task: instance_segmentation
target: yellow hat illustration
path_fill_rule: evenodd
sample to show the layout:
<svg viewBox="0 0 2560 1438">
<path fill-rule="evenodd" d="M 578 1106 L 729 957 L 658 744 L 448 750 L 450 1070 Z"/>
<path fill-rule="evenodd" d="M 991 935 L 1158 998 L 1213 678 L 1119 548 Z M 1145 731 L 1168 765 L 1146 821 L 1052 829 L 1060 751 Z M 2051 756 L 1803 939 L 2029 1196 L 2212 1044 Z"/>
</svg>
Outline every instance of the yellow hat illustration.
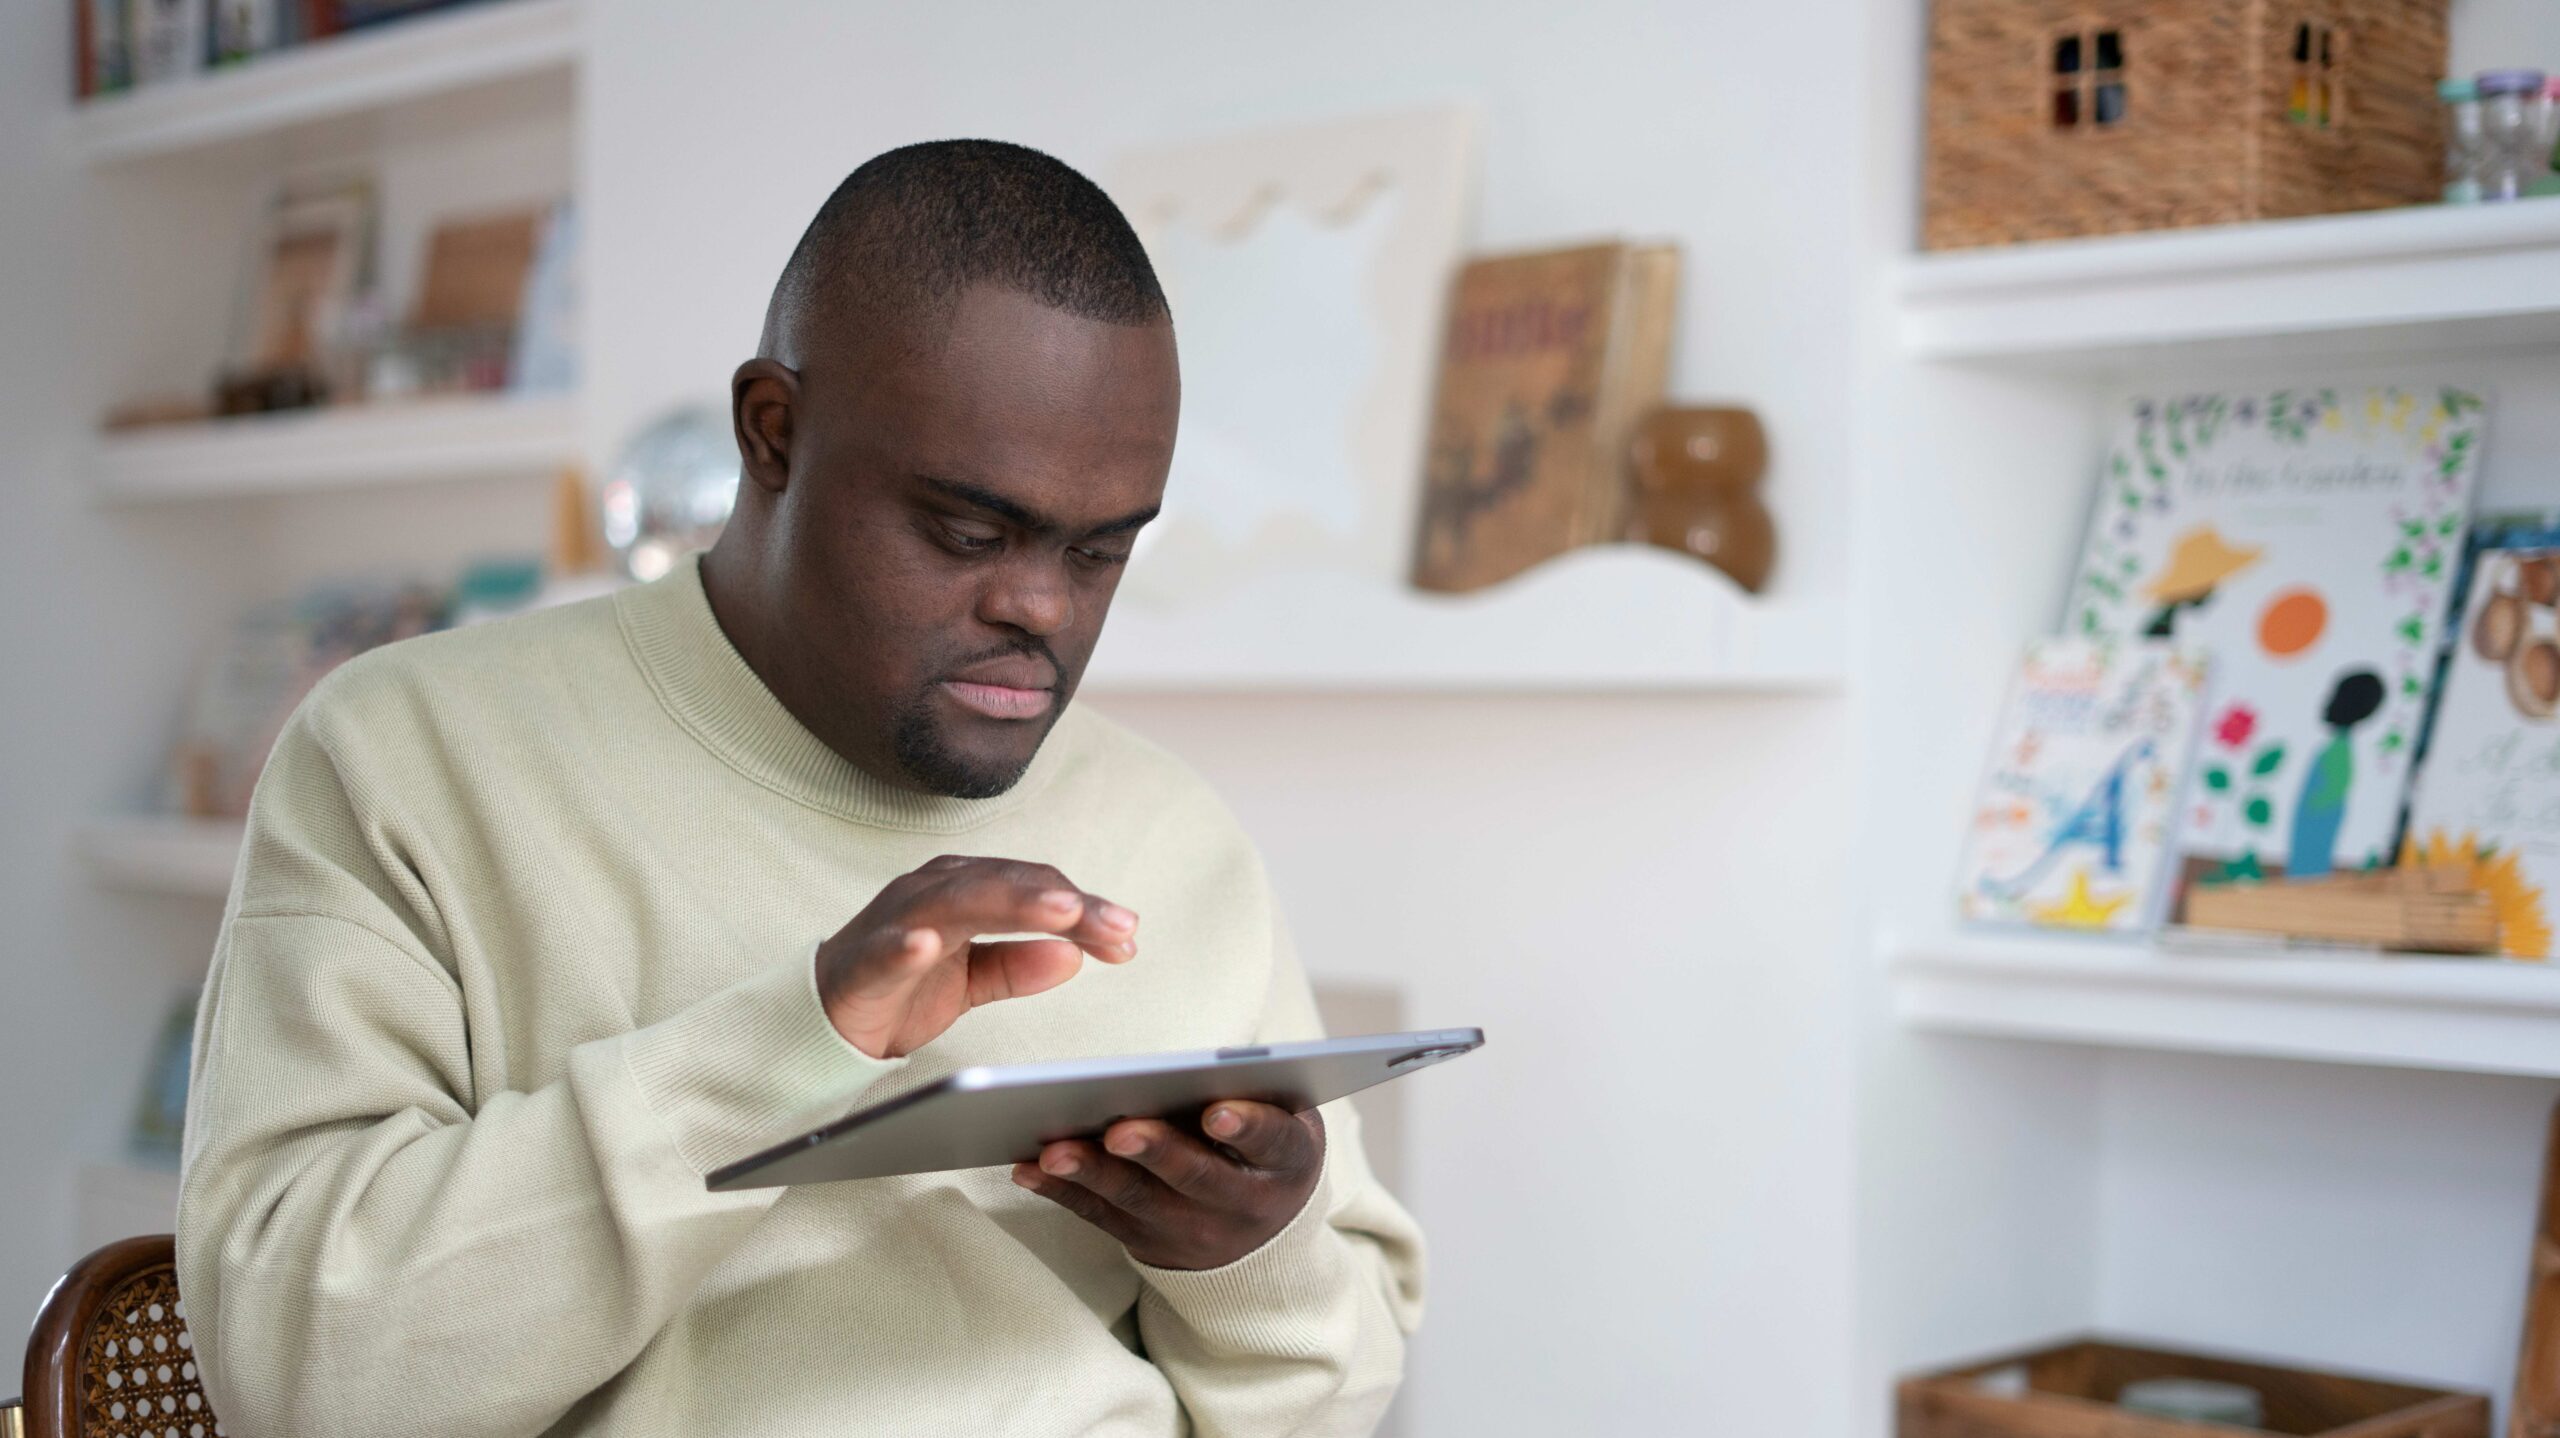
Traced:
<svg viewBox="0 0 2560 1438">
<path fill-rule="evenodd" d="M 2209 523 L 2189 531 L 2178 538 L 2165 570 L 2144 587 L 2145 594 L 2158 601 L 2171 604 L 2197 600 L 2211 593 L 2221 582 L 2257 561 L 2264 546 L 2230 546 Z"/>
</svg>

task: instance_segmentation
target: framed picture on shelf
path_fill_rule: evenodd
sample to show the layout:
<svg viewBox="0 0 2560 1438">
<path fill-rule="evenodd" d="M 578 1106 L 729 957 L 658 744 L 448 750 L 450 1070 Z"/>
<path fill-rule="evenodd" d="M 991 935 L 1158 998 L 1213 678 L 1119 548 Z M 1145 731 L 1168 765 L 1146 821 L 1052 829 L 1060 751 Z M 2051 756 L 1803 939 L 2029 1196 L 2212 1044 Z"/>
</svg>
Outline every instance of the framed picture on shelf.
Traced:
<svg viewBox="0 0 2560 1438">
<path fill-rule="evenodd" d="M 357 179 L 285 188 L 274 200 L 265 219 L 263 239 L 241 301 L 225 389 L 227 410 L 266 408 L 264 404 L 231 401 L 236 392 L 266 390 L 280 377 L 302 377 L 303 388 L 316 393 L 325 358 L 338 339 L 357 300 L 371 283 L 377 201 L 371 181 Z"/>
<path fill-rule="evenodd" d="M 1474 154 L 1474 120 L 1467 110 L 1445 108 L 1295 126 L 1144 149 L 1114 164 L 1108 187 L 1145 243 L 1181 323 L 1188 384 L 1165 513 L 1141 542 L 1148 561 L 1132 570 L 1121 592 L 1132 604 L 1173 611 L 1266 572 L 1351 571 L 1400 585 L 1411 549 L 1416 502 L 1414 475 L 1429 407 L 1433 357 L 1448 277 L 1464 233 Z"/>
</svg>

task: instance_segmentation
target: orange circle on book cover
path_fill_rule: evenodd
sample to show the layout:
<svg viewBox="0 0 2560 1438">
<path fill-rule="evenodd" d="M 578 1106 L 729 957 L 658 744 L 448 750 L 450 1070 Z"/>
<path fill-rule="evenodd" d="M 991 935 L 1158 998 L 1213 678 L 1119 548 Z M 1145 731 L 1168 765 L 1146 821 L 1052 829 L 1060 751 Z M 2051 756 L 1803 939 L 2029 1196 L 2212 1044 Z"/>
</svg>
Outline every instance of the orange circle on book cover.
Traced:
<svg viewBox="0 0 2560 1438">
<path fill-rule="evenodd" d="M 2327 604 L 2317 592 L 2306 588 L 2297 588 L 2282 592 L 2271 600 L 2261 612 L 2258 628 L 2259 644 L 2269 655 L 2282 658 L 2298 655 L 2318 641 L 2325 629 L 2328 618 Z"/>
</svg>

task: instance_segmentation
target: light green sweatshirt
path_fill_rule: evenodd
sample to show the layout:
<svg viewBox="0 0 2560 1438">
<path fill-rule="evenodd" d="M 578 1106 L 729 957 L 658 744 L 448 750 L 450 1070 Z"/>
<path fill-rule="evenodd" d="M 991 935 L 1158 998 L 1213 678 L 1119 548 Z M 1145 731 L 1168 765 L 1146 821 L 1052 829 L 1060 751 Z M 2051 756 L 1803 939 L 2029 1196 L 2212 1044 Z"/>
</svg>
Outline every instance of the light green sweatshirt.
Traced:
<svg viewBox="0 0 2560 1438">
<path fill-rule="evenodd" d="M 1207 786 L 1171 757 L 1080 707 L 1068 711 L 1014 791 L 985 802 L 916 796 L 865 776 L 792 719 L 725 640 L 691 566 L 610 599 L 387 647 L 331 674 L 290 722 L 262 779 L 197 1027 L 178 1238 L 179 1273 L 213 1406 L 240 1438 L 404 1432 L 477 1435 L 1253 1434 L 1365 1432 L 1392 1395 L 1419 1306 L 1419 1233 L 1367 1170 L 1353 1113 L 1331 1106 L 1326 1177 L 1295 1221 L 1256 1252 L 1213 1272 L 1157 1271 L 996 1169 L 714 1195 L 704 1174 L 821 1121 L 967 1065 L 1207 1047 L 1317 1034 L 1317 1020 L 1255 852 Z M 975 1011 L 906 1060 L 874 1061 L 838 1037 L 818 1008 L 812 952 L 892 878 L 945 851 L 1037 859 L 1143 915 L 1142 954 L 1125 967 L 1094 964 L 1053 992 Z"/>
</svg>

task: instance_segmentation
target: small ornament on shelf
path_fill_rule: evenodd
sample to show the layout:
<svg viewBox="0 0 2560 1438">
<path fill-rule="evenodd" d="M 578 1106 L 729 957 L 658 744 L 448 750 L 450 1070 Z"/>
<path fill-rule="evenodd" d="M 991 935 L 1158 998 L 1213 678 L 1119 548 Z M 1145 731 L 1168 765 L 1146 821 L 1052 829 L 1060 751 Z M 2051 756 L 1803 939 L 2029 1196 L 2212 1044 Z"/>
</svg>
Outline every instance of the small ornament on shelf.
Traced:
<svg viewBox="0 0 2560 1438">
<path fill-rule="evenodd" d="M 1752 410 L 1727 407 L 1666 407 L 1654 410 L 1639 423 L 1631 449 L 1632 513 L 1629 539 L 1692 554 L 1727 574 L 1746 591 L 1757 593 L 1765 586 L 1777 554 L 1774 524 L 1757 491 L 1769 457 L 1763 428 Z"/>
</svg>

